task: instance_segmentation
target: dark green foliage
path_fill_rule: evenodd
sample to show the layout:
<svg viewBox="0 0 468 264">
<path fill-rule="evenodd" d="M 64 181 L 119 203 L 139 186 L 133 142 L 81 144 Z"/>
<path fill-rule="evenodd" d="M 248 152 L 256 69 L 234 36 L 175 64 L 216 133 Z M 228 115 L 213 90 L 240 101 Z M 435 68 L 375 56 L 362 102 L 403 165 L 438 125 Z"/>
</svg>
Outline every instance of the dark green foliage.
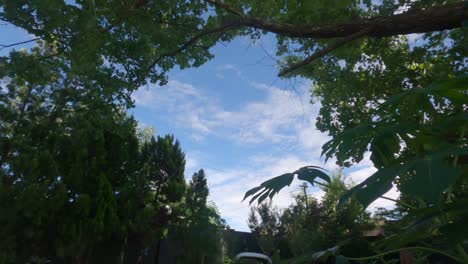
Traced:
<svg viewBox="0 0 468 264">
<path fill-rule="evenodd" d="M 366 207 L 375 200 L 383 195 L 396 184 L 402 194 L 400 205 L 406 208 L 406 212 L 412 212 L 418 208 L 439 208 L 444 207 L 459 199 L 466 199 L 468 194 L 466 190 L 466 157 L 468 153 L 466 146 L 466 96 L 463 91 L 468 87 L 466 76 L 461 75 L 448 80 L 435 82 L 426 87 L 401 92 L 390 97 L 373 110 L 375 115 L 370 122 L 360 124 L 344 129 L 323 146 L 323 153 L 328 157 L 337 156 L 339 164 L 347 164 L 349 160 L 359 161 L 366 150 L 371 152 L 371 159 L 378 170 L 368 178 L 345 193 L 340 199 L 341 206 L 353 197 Z M 449 210 L 428 221 L 424 221 L 424 225 L 406 232 L 400 230 L 386 243 L 389 250 L 417 243 L 426 243 L 449 252 L 454 251 L 446 245 L 456 245 L 457 251 L 448 258 L 459 259 L 452 255 L 457 253 L 462 260 L 467 258 L 461 240 L 462 235 L 456 235 L 453 229 L 460 226 L 458 220 L 450 220 L 456 213 Z M 415 215 L 411 214 L 402 216 L 406 224 L 412 221 L 421 221 L 427 217 L 424 213 Z M 431 255 L 426 252 L 420 254 L 420 259 L 426 259 Z M 431 243 L 436 240 L 442 243 Z M 443 222 L 444 228 L 439 225 Z"/>
<path fill-rule="evenodd" d="M 173 136 L 157 137 L 142 137 L 133 118 L 127 115 L 121 102 L 111 100 L 85 79 L 65 73 L 66 64 L 60 55 L 46 60 L 30 60 L 48 52 L 48 47 L 34 49 L 31 53 L 12 53 L 10 59 L 2 61 L 1 70 L 17 68 L 3 79 L 0 95 L 0 166 L 0 223 L 3 227 L 0 231 L 0 263 L 24 263 L 33 259 L 50 260 L 56 262 L 79 263 L 94 261 L 97 253 L 112 245 L 117 250 L 111 251 L 106 261 L 121 262 L 136 262 L 143 252 L 149 250 L 175 226 L 180 225 L 188 218 L 197 225 L 191 228 L 197 235 L 188 238 L 187 242 L 202 245 L 206 242 L 213 247 L 220 247 L 220 230 L 224 224 L 216 210 L 206 204 L 208 190 L 203 170 L 193 180 L 187 191 L 184 177 L 185 157 L 178 142 Z M 198 209 L 189 212 L 184 204 L 185 199 Z M 220 257 L 220 251 L 213 251 L 210 247 L 209 256 Z M 34 68 L 20 68 L 30 61 L 36 64 Z M 208 251 L 204 249 L 193 249 L 194 254 Z"/>
<path fill-rule="evenodd" d="M 201 168 L 197 173 L 194 173 L 187 189 L 185 197 L 185 204 L 182 205 L 183 213 L 183 219 L 176 224 L 172 229 L 175 235 L 174 242 L 174 247 L 177 251 L 177 263 L 188 263 L 192 262 L 201 263 L 222 263 L 223 253 L 222 232 L 226 226 L 224 220 L 220 218 L 216 208 L 213 204 L 208 204 L 207 200 L 209 192 L 207 184 L 207 180 L 204 172 Z"/>
<path fill-rule="evenodd" d="M 0 197 L 2 236 L 0 256 L 7 262 L 14 260 L 25 263 L 30 256 L 53 257 L 75 261 L 85 260 L 89 255 L 93 246 L 107 237 L 121 237 L 122 232 L 128 232 L 134 219 L 140 212 L 128 212 L 138 203 L 136 194 L 143 186 L 133 181 L 138 163 L 132 157 L 138 157 L 138 141 L 135 135 L 136 122 L 112 104 L 106 103 L 106 99 L 92 96 L 93 91 L 78 80 L 72 81 L 64 78 L 58 66 L 62 63 L 57 57 L 55 60 L 40 62 L 34 72 L 21 71 L 7 79 L 0 98 L 0 110 L 2 114 L 0 133 L 2 147 Z M 37 49 L 31 54 L 18 54 L 17 62 L 11 61 L 10 67 L 22 64 L 21 60 L 28 60 L 28 56 L 34 56 L 41 50 Z M 125 201 L 120 198 L 127 195 Z"/>
<path fill-rule="evenodd" d="M 192 179 L 189 184 L 186 197 L 186 201 L 187 205 L 193 212 L 193 214 L 196 214 L 205 207 L 207 206 L 207 200 L 209 193 L 207 185 L 207 180 L 204 172 L 202 169 L 192 175 Z"/>
<path fill-rule="evenodd" d="M 0 58 L 0 74 L 2 89 L 0 96 L 0 203 L 2 211 L 0 223 L 4 225 L 1 260 L 53 251 L 62 256 L 73 254 L 76 262 L 84 262 L 90 247 L 104 236 L 114 235 L 123 238 L 128 231 L 141 232 L 150 225 L 157 226 L 162 233 L 170 217 L 161 210 L 170 203 L 179 215 L 178 203 L 183 202 L 183 157 L 176 151 L 160 157 L 163 152 L 172 150 L 173 138 L 150 140 L 143 149 L 136 140 L 134 121 L 124 114 L 123 109 L 132 105 L 130 93 L 148 82 L 163 84 L 167 82 L 166 73 L 173 68 L 197 67 L 213 57 L 209 49 L 218 41 L 229 41 L 236 35 L 248 35 L 255 39 L 272 29 L 255 23 L 264 20 L 271 26 L 278 22 L 288 23 L 290 29 L 279 33 L 277 48 L 280 68 L 299 61 L 337 40 L 326 35 L 289 37 L 288 33 L 308 23 L 307 29 L 322 25 L 336 32 L 335 23 L 350 23 L 371 17 L 386 18 L 397 13 L 410 14 L 439 5 L 439 9 L 461 1 L 392 1 L 306 0 L 276 1 L 226 0 L 216 5 L 211 1 L 118 1 L 106 0 L 84 1 L 56 1 L 0 0 L 0 19 L 23 29 L 42 40 L 31 52 L 15 52 Z M 412 244 L 437 247 L 468 263 L 466 247 L 455 230 L 465 216 L 451 206 L 467 198 L 467 113 L 466 42 L 464 28 L 425 33 L 416 44 L 400 33 L 384 34 L 393 27 L 389 24 L 381 35 L 366 36 L 348 43 L 290 74 L 312 79 L 315 83 L 311 94 L 320 100 L 321 106 L 316 126 L 333 139 L 322 147 L 326 159 L 335 157 L 339 165 L 350 166 L 361 161 L 367 151 L 371 152 L 371 159 L 378 171 L 365 181 L 348 191 L 340 204 L 346 206 L 346 200 L 354 198 L 366 206 L 395 184 L 400 190 L 399 204 L 403 222 L 423 221 L 433 209 L 445 208 L 442 214 L 433 217 L 428 226 L 410 237 L 421 240 L 405 241 L 405 233 L 395 239 Z M 272 197 L 292 182 L 295 174 L 301 179 L 314 183 L 316 178 L 328 179 L 319 168 L 312 168 L 303 175 L 300 170 L 277 177 L 247 192 L 246 197 L 261 201 Z M 51 243 L 40 243 L 47 235 L 59 239 Z M 418 249 L 416 255 L 423 262 L 429 256 Z M 239 24 L 245 17 L 254 18 L 253 23 Z M 160 162 L 161 172 L 157 170 L 151 159 Z M 154 215 L 167 215 L 153 223 Z M 446 240 L 458 242 L 449 248 Z M 15 232 L 25 243 L 17 243 Z M 139 156 L 140 149 L 148 154 Z M 418 18 L 406 22 L 418 22 Z"/>
<path fill-rule="evenodd" d="M 303 191 L 295 196 L 295 202 L 282 212 L 268 204 L 264 203 L 256 207 L 252 207 L 248 222 L 253 233 L 257 235 L 260 244 L 265 252 L 271 256 L 278 252 L 282 259 L 288 259 L 297 263 L 307 263 L 313 259 L 327 259 L 335 254 L 327 251 L 320 252 L 318 251 L 340 245 L 340 252 L 353 252 L 372 253 L 370 244 L 363 239 L 363 233 L 373 227 L 370 216 L 356 200 L 349 201 L 343 208 L 338 208 L 339 197 L 348 189 L 339 174 L 332 178 L 329 184 L 323 189 L 326 193 L 321 202 L 320 202 L 306 194 L 307 185 L 303 186 Z M 318 253 L 313 256 L 314 251 Z"/>
<path fill-rule="evenodd" d="M 174 52 L 176 48 L 189 40 L 202 28 L 211 29 L 219 24 L 219 19 L 211 15 L 207 16 L 208 6 L 203 2 L 171 1 L 160 2 L 154 1 L 78 1 L 74 2 L 60 1 L 13 1 L 5 0 L 0 2 L 1 9 L 0 14 L 1 19 L 25 30 L 30 34 L 57 46 L 51 55 L 59 54 L 64 57 L 68 72 L 106 88 L 103 93 L 132 105 L 130 93 L 148 82 L 163 84 L 167 82 L 166 72 L 176 66 L 183 68 L 199 66 L 213 57 L 208 49 L 220 38 L 226 40 L 230 38 L 228 34 L 221 36 L 214 35 L 203 38 L 189 46 L 178 54 Z M 33 65 L 25 64 L 22 66 L 33 69 Z"/>
<path fill-rule="evenodd" d="M 174 137 L 168 135 L 164 137 L 158 137 L 157 141 L 153 136 L 148 142 L 144 142 L 141 148 L 141 169 L 150 182 L 152 190 L 156 193 L 154 204 L 160 204 L 174 203 L 181 200 L 185 191 L 185 180 L 184 176 L 185 164 L 185 156 L 181 149 L 178 141 L 174 141 Z"/>
</svg>

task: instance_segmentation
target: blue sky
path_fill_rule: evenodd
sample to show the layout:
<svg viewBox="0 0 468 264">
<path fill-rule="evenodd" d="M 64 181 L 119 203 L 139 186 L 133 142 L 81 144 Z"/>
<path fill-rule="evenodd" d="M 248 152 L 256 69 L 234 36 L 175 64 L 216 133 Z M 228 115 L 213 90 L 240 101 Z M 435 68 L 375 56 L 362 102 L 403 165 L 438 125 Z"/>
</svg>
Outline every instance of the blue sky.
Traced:
<svg viewBox="0 0 468 264">
<path fill-rule="evenodd" d="M 197 170 L 201 168 L 205 169 L 210 189 L 210 199 L 216 203 L 222 215 L 232 227 L 241 230 L 248 230 L 246 222 L 249 209 L 247 202 L 241 203 L 245 191 L 274 176 L 293 171 L 304 165 L 318 165 L 333 171 L 338 169 L 332 160 L 325 164 L 320 157 L 321 147 L 329 138 L 315 129 L 315 120 L 320 107 L 318 103 L 310 104 L 311 81 L 301 79 L 281 80 L 276 77 L 278 72 L 274 58 L 269 57 L 276 53 L 274 37 L 268 36 L 255 43 L 246 38 L 237 38 L 226 46 L 219 44 L 212 49 L 216 58 L 199 68 L 181 71 L 175 70 L 171 72 L 169 84 L 163 87 L 151 86 L 141 89 L 133 95 L 137 107 L 132 111 L 142 126 L 154 126 L 159 134 L 172 133 L 179 139 L 186 153 L 187 163 L 186 171 L 187 179 Z M 368 158 L 357 166 L 345 171 L 351 181 L 360 182 L 375 171 Z M 293 186 L 282 191 L 273 202 L 279 207 L 285 207 L 292 201 L 291 195 L 297 191 L 300 182 L 293 182 Z M 392 206 L 383 199 L 371 205 L 370 209 L 380 206 Z M 324 193 L 316 187 L 309 190 L 315 197 L 320 198 Z M 388 196 L 397 196 L 394 190 Z"/>
<path fill-rule="evenodd" d="M 255 43 L 246 38 L 237 38 L 226 46 L 220 43 L 212 49 L 215 58 L 201 67 L 182 71 L 174 70 L 169 73 L 169 83 L 165 86 L 150 86 L 143 87 L 133 95 L 137 106 L 129 112 L 134 114 L 141 127 L 153 126 L 159 135 L 174 134 L 179 140 L 186 155 L 186 176 L 188 180 L 195 171 L 203 168 L 207 175 L 210 192 L 210 200 L 216 204 L 222 216 L 230 226 L 238 230 L 249 231 L 246 223 L 249 210 L 247 202 L 241 203 L 245 191 L 274 176 L 293 171 L 305 165 L 318 165 L 333 171 L 338 169 L 332 159 L 325 164 L 320 157 L 321 147 L 329 138 L 317 130 L 314 125 L 320 104 L 309 104 L 312 85 L 309 80 L 299 79 L 283 80 L 276 77 L 278 72 L 274 58 L 275 44 L 273 36 L 268 36 Z M 25 32 L 9 25 L 0 25 L 0 44 L 7 44 L 34 38 Z M 358 183 L 372 174 L 375 170 L 367 158 L 358 165 L 345 171 L 349 181 Z M 300 182 L 294 181 L 291 188 L 284 189 L 272 202 L 282 209 L 292 202 L 291 195 L 295 193 Z M 393 206 L 386 200 L 377 200 L 369 208 Z M 324 193 L 318 188 L 308 189 L 313 196 L 319 199 Z M 393 189 L 387 196 L 395 197 L 399 194 Z M 0 55 L 5 55 L 10 49 L 0 50 Z M 18 50 L 24 46 L 15 46 Z"/>
</svg>

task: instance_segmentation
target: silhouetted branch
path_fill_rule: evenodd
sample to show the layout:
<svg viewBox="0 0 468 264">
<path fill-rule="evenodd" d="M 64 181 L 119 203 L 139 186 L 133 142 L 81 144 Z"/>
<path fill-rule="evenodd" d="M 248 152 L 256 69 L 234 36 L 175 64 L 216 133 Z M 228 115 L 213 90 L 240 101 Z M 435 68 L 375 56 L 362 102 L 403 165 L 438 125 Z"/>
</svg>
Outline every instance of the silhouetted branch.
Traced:
<svg viewBox="0 0 468 264">
<path fill-rule="evenodd" d="M 368 28 L 361 31 L 344 38 L 339 39 L 334 43 L 321 50 L 320 51 L 313 54 L 304 60 L 298 63 L 292 65 L 281 71 L 277 76 L 281 77 L 298 69 L 308 64 L 309 64 L 315 60 L 322 57 L 327 54 L 343 45 L 352 41 L 365 35 L 372 30 L 372 26 Z"/>
<path fill-rule="evenodd" d="M 35 38 L 30 40 L 18 42 L 10 44 L 0 44 L 0 50 L 4 50 L 3 49 L 19 45 L 28 43 L 37 41 L 41 39 L 41 38 L 37 37 L 39 38 Z"/>
</svg>

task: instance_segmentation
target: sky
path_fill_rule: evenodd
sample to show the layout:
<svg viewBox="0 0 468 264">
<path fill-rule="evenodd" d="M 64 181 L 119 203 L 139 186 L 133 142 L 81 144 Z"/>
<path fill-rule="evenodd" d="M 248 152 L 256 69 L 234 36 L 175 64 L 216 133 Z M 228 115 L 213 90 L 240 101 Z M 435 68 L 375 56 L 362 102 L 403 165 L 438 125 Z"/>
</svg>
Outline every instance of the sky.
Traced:
<svg viewBox="0 0 468 264">
<path fill-rule="evenodd" d="M 326 164 L 320 156 L 322 145 L 331 138 L 315 129 L 315 121 L 321 104 L 317 103 L 311 104 L 310 90 L 312 86 L 311 80 L 297 79 L 283 80 L 277 78 L 278 70 L 274 59 L 275 45 L 273 36 L 266 36 L 257 43 L 253 43 L 247 38 L 240 37 L 225 45 L 219 44 L 212 49 L 215 58 L 199 68 L 180 71 L 174 69 L 169 75 L 170 82 L 165 86 L 150 86 L 141 89 L 133 95 L 137 107 L 132 111 L 142 127 L 153 126 L 160 135 L 173 134 L 179 139 L 186 154 L 186 175 L 188 181 L 192 174 L 201 168 L 205 170 L 210 191 L 210 200 L 214 202 L 229 225 L 237 230 L 248 231 L 247 222 L 249 206 L 247 201 L 240 203 L 246 191 L 275 176 L 292 171 L 307 165 L 316 165 L 324 167 L 332 173 L 339 169 L 331 159 Z M 376 171 L 367 157 L 364 161 L 350 169 L 344 170 L 349 182 L 359 183 Z M 292 201 L 292 195 L 298 191 L 301 181 L 294 181 L 291 188 L 284 188 L 272 202 L 280 208 L 287 207 Z M 373 211 L 376 207 L 392 207 L 392 203 L 386 200 L 378 200 L 368 208 Z M 308 191 L 319 200 L 324 193 L 320 188 L 312 187 Z M 396 190 L 392 190 L 387 196 L 394 197 L 398 196 Z"/>
<path fill-rule="evenodd" d="M 230 227 L 242 231 L 249 231 L 247 224 L 249 205 L 247 201 L 241 202 L 246 191 L 275 176 L 292 171 L 307 165 L 316 165 L 326 168 L 331 174 L 339 169 L 331 159 L 326 164 L 320 156 L 321 146 L 330 139 L 327 135 L 317 130 L 314 125 L 320 106 L 319 102 L 311 103 L 310 91 L 312 84 L 310 80 L 298 79 L 278 79 L 275 57 L 275 42 L 273 36 L 267 36 L 254 44 L 248 38 L 240 37 L 229 43 L 220 43 L 211 49 L 215 58 L 199 68 L 182 70 L 175 69 L 169 73 L 169 82 L 166 86 L 150 85 L 141 88 L 133 94 L 136 107 L 130 110 L 137 120 L 141 128 L 151 126 L 155 128 L 157 135 L 173 134 L 180 142 L 186 156 L 186 178 L 188 183 L 193 173 L 203 168 L 206 173 L 210 192 L 209 200 L 215 203 L 221 215 Z M 344 171 L 348 182 L 359 183 L 376 171 L 367 155 L 362 162 Z M 23 31 L 10 25 L 0 24 L 0 44 L 7 44 L 35 38 Z M 272 201 L 279 208 L 285 208 L 293 201 L 291 196 L 296 193 L 301 182 L 296 180 L 292 184 L 290 188 L 283 189 Z M 372 211 L 379 207 L 392 208 L 394 203 L 380 199 L 369 206 L 368 210 Z M 310 186 L 309 193 L 319 200 L 325 194 L 320 188 Z M 399 195 L 394 187 L 386 196 L 395 198 Z M 17 49 L 31 47 L 31 43 L 13 47 Z M 5 55 L 10 49 L 0 50 L 0 55 Z"/>
</svg>

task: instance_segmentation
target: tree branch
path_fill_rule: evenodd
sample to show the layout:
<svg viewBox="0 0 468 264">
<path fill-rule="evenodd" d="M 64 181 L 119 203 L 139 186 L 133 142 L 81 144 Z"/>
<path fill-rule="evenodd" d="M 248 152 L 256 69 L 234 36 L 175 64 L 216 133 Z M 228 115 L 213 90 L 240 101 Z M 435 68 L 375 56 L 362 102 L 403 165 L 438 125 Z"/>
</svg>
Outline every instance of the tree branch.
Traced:
<svg viewBox="0 0 468 264">
<path fill-rule="evenodd" d="M 37 38 L 35 38 L 30 40 L 19 42 L 14 43 L 10 44 L 0 44 L 0 50 L 4 50 L 3 49 L 19 45 L 28 43 L 40 40 L 41 38 L 39 37 Z"/>
<path fill-rule="evenodd" d="M 402 34 L 421 33 L 451 29 L 461 27 L 463 22 L 468 19 L 468 12 L 465 10 L 463 2 L 459 2 L 425 9 L 413 10 L 396 15 L 384 16 L 380 16 L 369 18 L 359 18 L 351 21 L 340 23 L 323 25 L 305 24 L 292 24 L 269 21 L 256 17 L 246 17 L 241 20 L 242 25 L 268 31 L 274 33 L 284 36 L 302 38 L 315 38 L 320 39 L 346 37 L 371 27 L 374 29 L 365 35 L 373 37 L 378 37 L 393 36 Z"/>
<path fill-rule="evenodd" d="M 143 75 L 145 75 L 160 62 L 163 58 L 177 55 L 183 51 L 203 37 L 209 35 L 240 27 L 249 27 L 267 31 L 283 36 L 295 38 L 327 39 L 332 38 L 341 38 L 331 45 L 307 58 L 307 59 L 280 72 L 279 76 L 283 76 L 301 67 L 347 43 L 362 36 L 375 37 L 382 37 L 399 35 L 403 34 L 422 33 L 445 30 L 461 27 L 463 22 L 468 19 L 468 12 L 465 11 L 464 2 L 460 2 L 416 10 L 412 10 L 399 14 L 387 16 L 378 16 L 370 18 L 359 18 L 352 21 L 324 25 L 304 24 L 294 24 L 270 21 L 257 17 L 247 17 L 241 11 L 237 10 L 229 5 L 216 0 L 205 0 L 206 2 L 218 7 L 238 16 L 238 20 L 233 22 L 225 23 L 219 27 L 205 30 L 199 32 L 178 48 L 172 51 L 162 54 L 151 63 Z"/>
<path fill-rule="evenodd" d="M 167 57 L 175 56 L 180 53 L 187 49 L 189 47 L 194 44 L 200 39 L 206 36 L 217 33 L 232 29 L 240 26 L 240 24 L 237 20 L 233 22 L 229 22 L 225 23 L 218 27 L 213 28 L 204 30 L 196 34 L 178 48 L 172 51 L 165 53 L 162 54 L 157 58 L 148 66 L 147 70 L 144 75 L 145 75 L 153 68 L 163 59 Z"/>
<path fill-rule="evenodd" d="M 279 77 L 283 77 L 283 76 L 296 70 L 310 63 L 319 58 L 320 58 L 343 45 L 363 36 L 370 32 L 373 28 L 372 26 L 361 31 L 344 38 L 339 39 L 334 43 L 321 50 L 320 51 L 313 54 L 304 60 L 298 63 L 292 65 L 281 71 L 278 75 Z"/>
</svg>

